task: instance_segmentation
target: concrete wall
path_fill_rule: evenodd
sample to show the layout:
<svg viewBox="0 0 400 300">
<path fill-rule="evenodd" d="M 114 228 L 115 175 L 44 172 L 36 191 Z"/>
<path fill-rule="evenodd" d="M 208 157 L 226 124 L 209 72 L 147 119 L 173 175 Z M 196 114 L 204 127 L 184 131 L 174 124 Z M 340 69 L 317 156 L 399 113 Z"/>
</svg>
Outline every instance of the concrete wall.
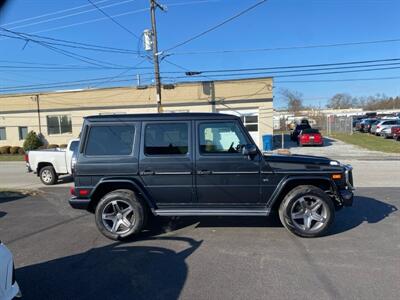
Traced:
<svg viewBox="0 0 400 300">
<path fill-rule="evenodd" d="M 156 113 L 155 92 L 154 86 L 143 89 L 138 89 L 134 87 L 125 87 L 123 88 L 115 88 L 39 94 L 40 118 L 41 130 L 39 130 L 39 118 L 36 99 L 33 94 L 0 96 L 0 127 L 6 127 L 7 140 L 0 140 L 0 145 L 21 146 L 24 140 L 19 140 L 18 126 L 27 126 L 29 131 L 33 130 L 37 133 L 41 131 L 48 143 L 55 144 L 63 144 L 78 136 L 80 132 L 84 116 L 115 113 Z M 260 139 L 263 134 L 272 133 L 272 113 L 273 109 L 272 82 L 271 78 L 188 83 L 177 84 L 174 89 L 162 89 L 162 104 L 164 112 L 211 112 L 227 110 L 258 109 L 260 113 L 259 123 Z M 72 122 L 72 132 L 61 134 L 48 134 L 47 127 L 47 117 L 55 115 L 68 115 Z"/>
</svg>

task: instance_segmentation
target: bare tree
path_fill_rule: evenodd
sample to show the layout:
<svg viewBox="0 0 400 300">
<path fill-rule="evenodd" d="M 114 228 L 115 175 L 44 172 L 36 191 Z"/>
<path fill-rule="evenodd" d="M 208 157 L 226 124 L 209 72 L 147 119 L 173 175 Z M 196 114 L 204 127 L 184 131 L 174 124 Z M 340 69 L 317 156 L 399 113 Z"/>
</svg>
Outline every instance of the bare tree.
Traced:
<svg viewBox="0 0 400 300">
<path fill-rule="evenodd" d="M 337 93 L 330 99 L 328 104 L 327 106 L 328 108 L 337 109 L 345 109 L 353 107 L 354 104 L 356 104 L 351 95 L 344 93 Z"/>
<path fill-rule="evenodd" d="M 295 114 L 299 112 L 303 107 L 303 96 L 300 92 L 296 91 L 292 91 L 288 89 L 281 89 L 280 92 L 279 92 L 283 100 L 287 105 L 287 107 L 288 111 L 293 113 Z"/>
</svg>

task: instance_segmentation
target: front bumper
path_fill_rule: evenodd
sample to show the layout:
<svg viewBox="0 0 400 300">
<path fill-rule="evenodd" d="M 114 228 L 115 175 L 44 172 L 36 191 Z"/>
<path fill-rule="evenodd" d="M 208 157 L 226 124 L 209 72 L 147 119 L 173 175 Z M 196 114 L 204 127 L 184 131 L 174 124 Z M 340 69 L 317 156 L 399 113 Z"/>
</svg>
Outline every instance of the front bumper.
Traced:
<svg viewBox="0 0 400 300">
<path fill-rule="evenodd" d="M 349 207 L 347 206 L 352 206 L 353 202 L 353 198 L 354 198 L 353 192 L 346 189 L 344 190 L 340 190 L 339 193 L 342 200 L 343 206 Z"/>
<path fill-rule="evenodd" d="M 74 196 L 69 199 L 69 203 L 71 206 L 72 207 L 76 209 L 88 209 L 90 203 L 90 199 L 85 198 L 85 199 L 74 197 L 76 196 Z"/>
</svg>

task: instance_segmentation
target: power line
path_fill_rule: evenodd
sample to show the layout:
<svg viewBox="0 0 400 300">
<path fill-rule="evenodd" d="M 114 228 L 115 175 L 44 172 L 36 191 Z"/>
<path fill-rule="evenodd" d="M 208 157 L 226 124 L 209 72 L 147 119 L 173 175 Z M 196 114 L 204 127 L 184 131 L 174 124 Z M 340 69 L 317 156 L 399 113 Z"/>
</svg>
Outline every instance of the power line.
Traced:
<svg viewBox="0 0 400 300">
<path fill-rule="evenodd" d="M 165 50 L 164 52 L 167 52 L 171 50 L 175 49 L 192 41 L 212 31 L 213 31 L 231 21 L 232 21 L 257 7 L 267 1 L 268 0 L 262 0 L 258 2 L 245 9 L 225 20 L 213 26 L 208 29 L 189 38 Z"/>
<path fill-rule="evenodd" d="M 367 41 L 361 41 L 340 43 L 328 44 L 306 45 L 295 46 L 285 47 L 265 48 L 243 49 L 212 50 L 196 51 L 177 52 L 169 53 L 172 55 L 187 55 L 210 54 L 216 54 L 239 53 L 262 52 L 270 51 L 293 50 L 303 49 L 318 48 L 324 48 L 345 46 L 364 45 L 370 44 L 389 43 L 400 42 L 400 38 L 396 38 L 392 39 L 388 39 Z"/>
<path fill-rule="evenodd" d="M 201 70 L 197 72 L 201 74 L 204 73 L 211 73 L 232 72 L 258 71 L 269 70 L 289 69 L 310 68 L 324 67 L 337 66 L 342 66 L 364 64 L 380 63 L 387 62 L 392 62 L 386 65 L 397 64 L 396 62 L 400 61 L 400 58 L 389 58 L 387 59 L 366 60 L 362 61 L 341 62 L 318 64 L 298 65 L 286 66 L 264 67 L 252 68 L 230 69 L 208 70 Z M 182 67 L 176 64 L 166 60 L 165 61 L 176 66 L 181 69 L 188 71 L 194 71 Z M 348 68 L 355 67 L 369 67 L 367 66 L 351 66 Z M 163 72 L 166 73 L 179 73 L 177 72 Z M 379 65 L 369 65 L 372 66 L 380 66 Z M 279 71 L 282 72 L 284 71 Z"/>
<path fill-rule="evenodd" d="M 21 25 L 10 27 L 10 29 L 16 29 L 23 28 L 50 22 L 59 20 L 79 15 L 87 13 L 92 11 L 96 11 L 96 8 L 80 11 L 73 13 L 60 16 L 51 18 L 47 18 L 44 20 L 39 21 L 22 25 Z M 116 3 L 112 3 L 104 6 L 102 8 L 112 7 L 116 6 L 135 1 L 136 0 L 127 0 L 123 1 L 120 1 Z"/>
<path fill-rule="evenodd" d="M 114 23 L 121 28 L 136 38 L 140 40 L 140 37 L 133 32 L 129 29 L 117 21 L 110 15 L 103 10 L 103 9 L 96 5 L 93 1 L 89 0 L 86 0 L 90 3 L 99 11 Z"/>
<path fill-rule="evenodd" d="M 40 15 L 39 16 L 31 17 L 10 22 L 8 23 L 1 24 L 1 26 L 8 26 L 14 24 L 21 23 L 32 20 L 50 16 L 53 15 L 59 14 L 64 12 L 71 11 L 81 8 L 90 6 L 90 4 L 84 4 L 86 5 L 82 5 L 66 9 L 60 10 L 53 12 Z M 99 4 L 101 3 L 111 1 L 109 0 L 102 0 L 95 3 Z"/>
<path fill-rule="evenodd" d="M 292 77 L 311 76 L 322 75 L 339 74 L 350 73 L 361 72 L 374 71 L 387 70 L 400 69 L 400 67 L 388 67 L 386 68 L 378 68 L 359 70 L 334 71 L 327 72 L 307 73 L 300 74 L 278 75 L 272 75 L 275 73 L 279 73 L 277 72 L 252 72 L 237 74 L 238 73 L 224 74 L 219 74 L 209 76 L 211 77 L 232 77 L 236 76 L 236 78 L 238 78 L 237 76 L 250 76 L 259 75 L 263 77 L 275 77 L 273 78 Z M 166 77 L 164 78 L 172 79 L 176 79 L 189 78 L 186 76 L 177 76 L 175 77 Z"/>
<path fill-rule="evenodd" d="M 126 67 L 124 66 L 123 66 L 107 62 L 95 59 L 69 51 L 55 47 L 50 45 L 45 42 L 32 38 L 27 34 L 17 32 L 9 30 L 4 28 L 0 28 L 0 29 L 18 36 L 25 40 L 26 42 L 30 41 L 40 45 L 49 49 L 53 51 L 64 55 L 77 60 L 93 65 L 100 66 L 104 67 L 104 63 L 106 65 L 110 65 L 120 67 Z"/>
<path fill-rule="evenodd" d="M 48 37 L 39 35 L 25 33 L 23 32 L 19 32 L 4 28 L 0 27 L 3 30 L 13 34 L 22 34 L 29 37 L 45 40 L 44 42 L 55 45 L 60 45 L 58 46 L 77 48 L 87 50 L 91 50 L 105 52 L 123 53 L 130 54 L 137 54 L 138 52 L 128 49 L 118 48 L 92 44 L 66 40 L 53 38 Z M 10 36 L 3 34 L 0 35 L 10 38 L 25 39 L 20 37 Z M 56 41 L 52 43 L 48 41 Z"/>
</svg>

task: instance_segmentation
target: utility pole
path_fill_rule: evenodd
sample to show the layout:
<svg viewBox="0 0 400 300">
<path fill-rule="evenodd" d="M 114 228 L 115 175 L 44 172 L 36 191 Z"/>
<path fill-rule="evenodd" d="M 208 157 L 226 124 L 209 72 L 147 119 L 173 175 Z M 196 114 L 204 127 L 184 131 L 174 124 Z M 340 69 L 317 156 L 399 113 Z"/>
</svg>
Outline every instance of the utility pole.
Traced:
<svg viewBox="0 0 400 300">
<path fill-rule="evenodd" d="M 37 108 L 38 124 L 39 134 L 43 133 L 41 131 L 41 125 L 40 108 L 40 101 L 39 94 L 36 95 L 30 98 L 32 99 L 32 100 L 36 102 Z"/>
<path fill-rule="evenodd" d="M 157 98 L 157 112 L 160 113 L 162 112 L 161 101 L 161 82 L 160 78 L 159 61 L 158 44 L 157 37 L 156 22 L 155 11 L 157 7 L 158 7 L 163 10 L 163 7 L 158 4 L 155 0 L 150 0 L 150 11 L 151 15 L 152 33 L 152 38 L 153 36 L 152 42 L 153 58 L 155 77 L 156 96 Z"/>
</svg>

